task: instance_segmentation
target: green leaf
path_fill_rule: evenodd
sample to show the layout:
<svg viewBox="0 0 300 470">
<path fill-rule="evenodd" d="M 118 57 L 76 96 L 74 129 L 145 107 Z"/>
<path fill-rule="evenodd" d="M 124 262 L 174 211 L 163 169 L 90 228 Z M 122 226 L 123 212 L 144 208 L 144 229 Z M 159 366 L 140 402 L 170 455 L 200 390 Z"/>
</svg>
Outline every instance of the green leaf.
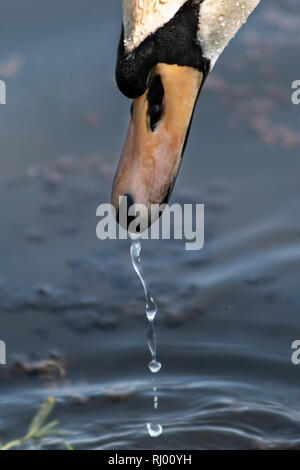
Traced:
<svg viewBox="0 0 300 470">
<path fill-rule="evenodd" d="M 25 437 L 25 439 L 27 439 L 34 438 L 38 433 L 49 416 L 52 412 L 55 405 L 55 401 L 54 398 L 50 397 L 46 399 L 46 400 L 40 408 L 30 424 L 28 431 Z"/>
<path fill-rule="evenodd" d="M 68 442 L 64 442 L 64 444 L 66 448 L 66 450 L 74 450 L 74 449 Z"/>
</svg>

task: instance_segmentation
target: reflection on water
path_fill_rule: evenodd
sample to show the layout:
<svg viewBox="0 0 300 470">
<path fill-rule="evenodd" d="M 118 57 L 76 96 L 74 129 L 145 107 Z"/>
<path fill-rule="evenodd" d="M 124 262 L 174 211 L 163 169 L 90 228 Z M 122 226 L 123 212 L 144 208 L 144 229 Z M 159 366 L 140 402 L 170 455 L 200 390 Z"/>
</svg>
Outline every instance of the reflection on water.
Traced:
<svg viewBox="0 0 300 470">
<path fill-rule="evenodd" d="M 291 343 L 300 337 L 299 304 L 300 215 L 299 174 L 299 107 L 291 104 L 291 82 L 299 78 L 300 8 L 298 0 L 265 0 L 217 64 L 200 97 L 187 149 L 171 202 L 206 204 L 205 248 L 199 252 L 187 252 L 180 241 L 144 241 L 143 264 L 160 309 L 155 323 L 159 331 L 159 358 L 164 366 L 155 377 L 144 372 L 149 353 L 145 347 L 145 297 L 130 264 L 127 241 L 99 241 L 95 235 L 97 206 L 109 200 L 111 184 L 128 124 L 129 103 L 117 90 L 112 76 L 120 27 L 120 2 L 90 0 L 88 8 L 83 0 L 52 1 L 48 8 L 38 1 L 1 0 L 0 77 L 7 82 L 7 104 L 0 109 L 1 156 L 0 193 L 1 230 L 0 243 L 0 339 L 6 342 L 7 366 L 0 366 L 0 419 L 1 441 L 7 442 L 25 433 L 30 421 L 46 397 L 53 396 L 57 403 L 53 416 L 62 429 L 74 431 L 65 437 L 77 449 L 185 449 L 300 448 L 300 368 L 291 363 Z M 53 437 L 26 444 L 26 448 L 64 448 L 60 437 Z M 164 432 L 155 440 L 149 436 L 144 423 L 163 422 Z M 159 410 L 153 410 L 153 398 L 159 396 Z"/>
</svg>

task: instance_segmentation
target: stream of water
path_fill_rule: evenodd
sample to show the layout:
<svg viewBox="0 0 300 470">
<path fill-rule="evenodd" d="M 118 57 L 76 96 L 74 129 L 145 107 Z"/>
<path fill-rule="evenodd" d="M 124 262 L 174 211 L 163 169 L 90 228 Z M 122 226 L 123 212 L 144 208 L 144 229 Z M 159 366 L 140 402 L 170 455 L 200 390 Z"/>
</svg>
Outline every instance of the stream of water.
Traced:
<svg viewBox="0 0 300 470">
<path fill-rule="evenodd" d="M 144 276 L 142 268 L 140 255 L 141 251 L 141 243 L 139 235 L 130 234 L 131 242 L 130 253 L 133 266 L 142 284 L 144 290 L 146 302 L 146 315 L 149 322 L 148 339 L 148 345 L 151 356 L 151 360 L 148 365 L 150 371 L 154 374 L 159 372 L 161 368 L 161 363 L 157 359 L 157 344 L 155 327 L 154 323 L 157 312 L 157 306 L 152 296 L 147 282 Z M 155 437 L 159 436 L 163 430 L 162 425 L 157 422 L 147 423 L 147 429 L 150 436 Z M 158 401 L 157 388 L 153 378 L 153 394 L 154 396 L 153 401 L 154 411 L 158 412 Z"/>
</svg>

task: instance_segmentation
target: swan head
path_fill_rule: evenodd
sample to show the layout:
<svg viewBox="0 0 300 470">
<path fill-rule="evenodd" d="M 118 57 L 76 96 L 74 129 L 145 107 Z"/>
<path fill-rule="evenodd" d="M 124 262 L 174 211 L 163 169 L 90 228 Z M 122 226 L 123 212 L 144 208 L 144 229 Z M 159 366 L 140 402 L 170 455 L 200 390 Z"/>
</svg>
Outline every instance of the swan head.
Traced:
<svg viewBox="0 0 300 470">
<path fill-rule="evenodd" d="M 236 17 L 245 19 L 260 0 L 240 0 L 245 8 L 237 9 L 235 0 L 219 0 L 123 0 L 123 27 L 119 45 L 116 72 L 116 79 L 119 89 L 132 100 L 130 122 L 127 136 L 113 184 L 112 202 L 118 212 L 120 201 L 127 195 L 127 206 L 137 205 L 143 232 L 160 214 L 159 210 L 150 221 L 151 208 L 168 202 L 179 170 L 189 131 L 195 106 L 201 89 L 218 56 L 239 28 Z M 218 36 L 220 29 L 220 17 L 228 24 L 229 30 L 222 37 Z"/>
</svg>

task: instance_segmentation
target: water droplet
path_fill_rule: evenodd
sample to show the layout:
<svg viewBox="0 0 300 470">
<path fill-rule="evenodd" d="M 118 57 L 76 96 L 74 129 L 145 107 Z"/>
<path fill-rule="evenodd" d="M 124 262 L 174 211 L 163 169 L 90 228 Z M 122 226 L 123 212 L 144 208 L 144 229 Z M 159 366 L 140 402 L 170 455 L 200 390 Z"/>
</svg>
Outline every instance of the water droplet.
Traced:
<svg viewBox="0 0 300 470">
<path fill-rule="evenodd" d="M 163 430 L 163 429 L 161 425 L 157 423 L 147 423 L 147 428 L 148 432 L 151 437 L 157 437 L 161 435 Z"/>
<path fill-rule="evenodd" d="M 161 367 L 161 363 L 157 361 L 153 360 L 149 363 L 149 368 L 152 373 L 156 373 L 160 371 Z"/>
<path fill-rule="evenodd" d="M 146 314 L 149 321 L 152 322 L 154 321 L 157 311 L 157 307 L 152 297 L 151 296 L 148 300 L 147 298 L 146 310 Z"/>
</svg>

